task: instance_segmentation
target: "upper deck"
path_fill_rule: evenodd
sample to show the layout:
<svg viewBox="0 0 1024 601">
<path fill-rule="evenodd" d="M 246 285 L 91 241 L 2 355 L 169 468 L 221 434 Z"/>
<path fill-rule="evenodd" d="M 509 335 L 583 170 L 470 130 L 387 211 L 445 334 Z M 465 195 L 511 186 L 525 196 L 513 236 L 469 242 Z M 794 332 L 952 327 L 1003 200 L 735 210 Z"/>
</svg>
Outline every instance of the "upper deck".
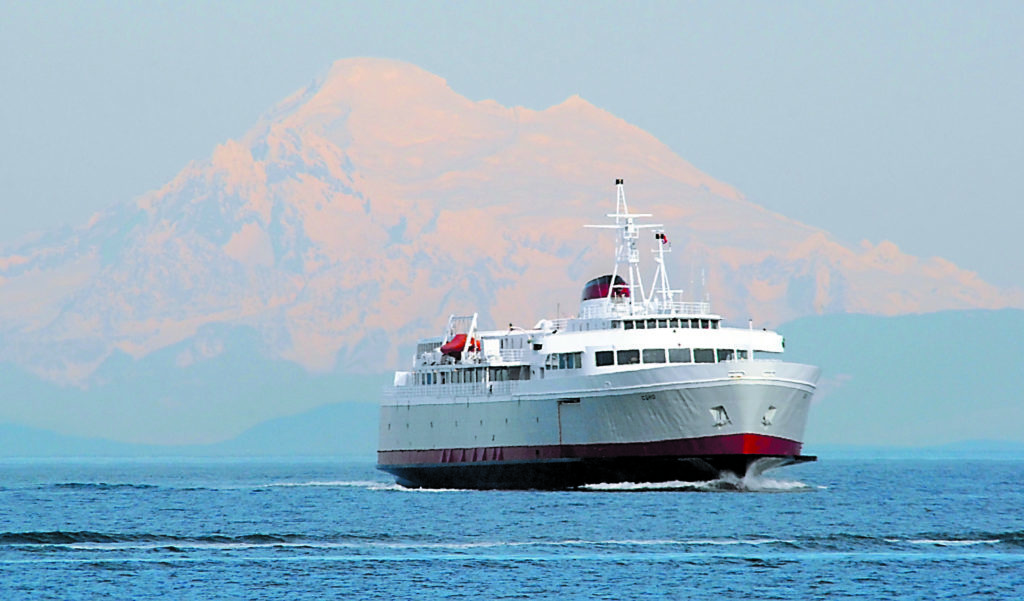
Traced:
<svg viewBox="0 0 1024 601">
<path fill-rule="evenodd" d="M 599 368 L 636 369 L 655 367 L 660 363 L 712 363 L 751 358 L 756 356 L 777 358 L 783 350 L 783 338 L 774 332 L 749 328 L 722 327 L 720 316 L 689 317 L 660 315 L 628 318 L 572 318 L 540 321 L 533 329 L 511 328 L 507 330 L 473 332 L 479 346 L 457 354 L 447 354 L 442 350 L 447 337 L 428 338 L 419 341 L 411 373 L 395 380 L 417 384 L 477 381 L 478 375 L 460 376 L 464 370 L 483 369 L 489 379 L 528 379 L 542 375 L 545 370 L 582 370 L 575 373 L 592 373 Z M 487 368 L 504 368 L 495 372 Z"/>
<path fill-rule="evenodd" d="M 590 280 L 583 286 L 578 317 L 539 321 L 531 330 L 511 327 L 507 330 L 478 331 L 477 315 L 451 316 L 443 336 L 420 340 L 413 361 L 413 371 L 396 373 L 395 386 L 451 385 L 491 383 L 655 368 L 674 363 L 715 363 L 754 358 L 756 352 L 775 356 L 783 350 L 782 337 L 771 331 L 749 328 L 722 328 L 722 317 L 711 312 L 710 301 L 686 300 L 682 291 L 670 288 L 665 256 L 672 251 L 667 234 L 657 225 L 640 224 L 637 220 L 650 215 L 629 212 L 621 180 L 617 180 L 616 211 L 608 215 L 615 224 L 588 226 L 616 231 L 616 262 L 611 273 Z M 646 288 L 639 267 L 639 237 L 643 229 L 653 229 L 655 270 L 651 288 Z"/>
</svg>

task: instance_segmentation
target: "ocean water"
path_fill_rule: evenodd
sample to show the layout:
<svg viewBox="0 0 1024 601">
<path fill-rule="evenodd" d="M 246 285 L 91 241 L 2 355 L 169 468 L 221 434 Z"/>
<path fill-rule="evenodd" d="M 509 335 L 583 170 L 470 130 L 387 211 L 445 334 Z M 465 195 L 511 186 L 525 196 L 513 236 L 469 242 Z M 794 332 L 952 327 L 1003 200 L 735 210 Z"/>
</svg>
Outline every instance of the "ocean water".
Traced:
<svg viewBox="0 0 1024 601">
<path fill-rule="evenodd" d="M 0 599 L 716 599 L 1024 599 L 1024 459 L 823 459 L 818 463 L 789 467 L 756 477 L 687 484 L 597 486 L 569 492 L 403 490 L 369 463 L 316 460 L 0 460 Z"/>
</svg>

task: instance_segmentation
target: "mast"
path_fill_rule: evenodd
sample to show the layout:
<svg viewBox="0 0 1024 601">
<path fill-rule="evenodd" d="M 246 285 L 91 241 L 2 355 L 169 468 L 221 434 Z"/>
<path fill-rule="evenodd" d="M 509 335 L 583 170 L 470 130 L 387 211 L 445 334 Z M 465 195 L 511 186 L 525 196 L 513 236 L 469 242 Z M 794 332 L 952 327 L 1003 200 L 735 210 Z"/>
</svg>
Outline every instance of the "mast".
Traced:
<svg viewBox="0 0 1024 601">
<path fill-rule="evenodd" d="M 621 269 L 627 276 L 629 314 L 636 314 L 636 299 L 638 294 L 642 304 L 646 304 L 642 277 L 640 272 L 638 243 L 640 230 L 662 226 L 658 224 L 635 224 L 635 218 L 650 217 L 651 214 L 630 213 L 624 191 L 624 179 L 615 179 L 616 191 L 616 211 L 606 216 L 615 219 L 615 225 L 587 225 L 586 227 L 620 230 L 616 240 L 616 260 L 608 292 L 608 301 L 610 302 L 616 290 L 624 287 L 615 283 Z"/>
<path fill-rule="evenodd" d="M 655 239 L 658 243 L 655 252 L 655 261 L 657 265 L 653 279 L 656 284 L 652 283 L 652 288 L 650 297 L 646 300 L 649 302 L 655 299 L 656 292 L 660 297 L 660 301 L 663 307 L 669 306 L 672 302 L 673 292 L 670 287 L 665 260 L 665 252 L 671 252 L 671 245 L 663 229 L 655 229 Z"/>
</svg>

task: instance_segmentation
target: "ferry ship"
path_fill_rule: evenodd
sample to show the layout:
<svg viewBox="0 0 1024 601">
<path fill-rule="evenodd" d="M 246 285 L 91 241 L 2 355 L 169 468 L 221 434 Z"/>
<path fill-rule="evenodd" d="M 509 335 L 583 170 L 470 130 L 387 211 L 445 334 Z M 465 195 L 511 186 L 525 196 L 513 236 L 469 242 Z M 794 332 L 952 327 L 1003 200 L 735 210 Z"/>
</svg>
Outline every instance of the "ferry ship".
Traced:
<svg viewBox="0 0 1024 601">
<path fill-rule="evenodd" d="M 683 291 L 671 289 L 665 260 L 672 247 L 662 226 L 640 222 L 651 215 L 629 212 L 622 179 L 616 181 L 616 211 L 607 216 L 615 222 L 591 227 L 612 229 L 617 237 L 613 273 L 590 280 L 583 288 L 578 317 L 540 320 L 533 328 L 478 329 L 478 315 L 451 315 L 442 336 L 418 340 L 411 371 L 398 371 L 380 406 L 378 468 L 395 476 L 397 483 L 409 487 L 493 489 L 565 489 L 600 483 L 696 481 L 717 479 L 726 471 L 736 475 L 816 459 L 800 454 L 809 407 L 820 372 L 817 367 L 781 361 L 785 341 L 779 333 L 751 327 L 725 327 L 706 301 L 684 301 Z M 643 232 L 652 233 L 654 277 L 647 290 L 640 273 L 640 241 Z"/>
</svg>

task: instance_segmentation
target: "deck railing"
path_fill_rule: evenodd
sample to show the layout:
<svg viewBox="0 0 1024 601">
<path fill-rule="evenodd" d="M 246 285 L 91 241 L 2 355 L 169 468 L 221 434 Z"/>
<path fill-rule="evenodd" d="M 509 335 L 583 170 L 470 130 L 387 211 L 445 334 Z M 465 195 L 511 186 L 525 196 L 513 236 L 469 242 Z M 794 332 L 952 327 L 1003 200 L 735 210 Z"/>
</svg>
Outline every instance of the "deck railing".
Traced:
<svg viewBox="0 0 1024 601">
<path fill-rule="evenodd" d="M 479 382 L 473 383 L 384 386 L 383 391 L 383 398 L 394 402 L 431 397 L 443 397 L 447 399 L 452 399 L 498 395 L 507 395 L 515 393 L 519 389 L 520 381 L 497 381 L 488 383 Z"/>
<path fill-rule="evenodd" d="M 500 349 L 500 357 L 503 362 L 522 362 L 525 356 L 525 353 L 524 349 Z"/>
<path fill-rule="evenodd" d="M 683 301 L 655 298 L 646 303 L 638 301 L 632 305 L 621 299 L 614 299 L 608 303 L 583 307 L 580 316 L 584 318 L 607 317 L 628 317 L 634 315 L 677 315 L 698 316 L 711 315 L 711 303 L 704 301 Z M 553 320 L 557 322 L 562 320 Z"/>
</svg>

